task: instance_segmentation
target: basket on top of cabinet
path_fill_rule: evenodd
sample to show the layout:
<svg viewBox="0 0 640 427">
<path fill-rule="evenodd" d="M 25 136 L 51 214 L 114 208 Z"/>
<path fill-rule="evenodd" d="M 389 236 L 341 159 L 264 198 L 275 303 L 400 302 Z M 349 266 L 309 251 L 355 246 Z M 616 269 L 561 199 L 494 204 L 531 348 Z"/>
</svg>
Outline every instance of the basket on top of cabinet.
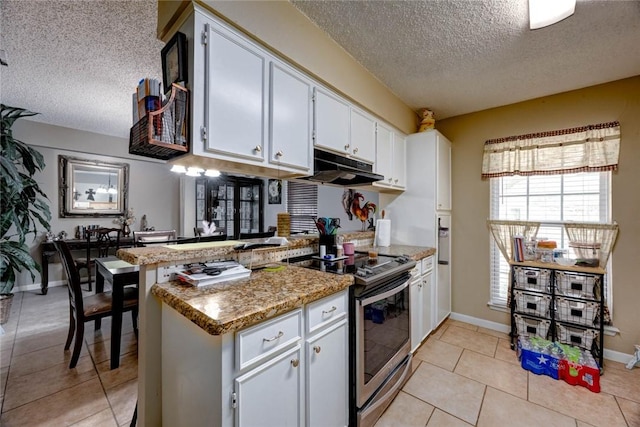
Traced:
<svg viewBox="0 0 640 427">
<path fill-rule="evenodd" d="M 130 133 L 129 153 L 164 160 L 168 160 L 188 152 L 188 90 L 176 84 L 172 84 L 170 97 L 159 110 L 149 112 L 144 116 L 131 128 Z"/>
</svg>

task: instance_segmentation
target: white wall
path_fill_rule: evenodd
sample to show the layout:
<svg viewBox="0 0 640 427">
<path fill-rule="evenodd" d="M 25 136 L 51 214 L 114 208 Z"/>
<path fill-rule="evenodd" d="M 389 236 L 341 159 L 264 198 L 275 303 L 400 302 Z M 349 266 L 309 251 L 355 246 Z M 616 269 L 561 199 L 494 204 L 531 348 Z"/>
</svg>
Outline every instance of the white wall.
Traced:
<svg viewBox="0 0 640 427">
<path fill-rule="evenodd" d="M 76 226 L 94 224 L 113 227 L 113 217 L 105 218 L 59 218 L 58 183 L 58 155 L 64 155 L 86 159 L 129 164 L 129 189 L 128 206 L 134 209 L 136 221 L 131 227 L 131 231 L 139 229 L 141 216 L 146 213 L 149 226 L 154 226 L 158 229 L 179 229 L 179 207 L 180 203 L 179 176 L 168 171 L 170 167 L 162 162 L 128 154 L 128 140 L 24 120 L 19 120 L 14 126 L 13 131 L 16 138 L 32 145 L 44 156 L 46 166 L 43 172 L 35 177 L 40 187 L 48 197 L 52 218 L 50 222 L 52 232 L 56 234 L 64 230 L 69 237 L 74 237 Z M 18 279 L 15 291 L 30 289 L 32 284 L 40 284 L 40 278 L 37 274 L 34 283 L 28 273 L 23 273 Z M 63 280 L 63 274 L 59 264 L 49 266 L 49 285 Z M 32 257 L 40 261 L 40 243 L 44 237 L 44 231 L 30 244 Z"/>
</svg>

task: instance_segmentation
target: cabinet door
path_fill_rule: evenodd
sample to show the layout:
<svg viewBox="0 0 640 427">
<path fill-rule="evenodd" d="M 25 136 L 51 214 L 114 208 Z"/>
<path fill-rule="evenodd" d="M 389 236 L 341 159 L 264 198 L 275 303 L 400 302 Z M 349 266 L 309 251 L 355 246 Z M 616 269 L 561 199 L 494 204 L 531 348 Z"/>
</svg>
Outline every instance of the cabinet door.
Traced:
<svg viewBox="0 0 640 427">
<path fill-rule="evenodd" d="M 241 38 L 233 32 L 215 23 L 210 23 L 207 52 L 207 69 L 205 99 L 207 123 L 206 151 L 220 153 L 257 161 L 263 161 L 266 123 L 265 115 L 266 109 L 267 59 L 264 53 L 251 43 Z"/>
<path fill-rule="evenodd" d="M 419 276 L 418 279 L 413 281 L 410 285 L 410 314 L 411 318 L 410 327 L 411 351 L 415 351 L 422 341 L 423 327 L 423 317 L 424 313 L 423 304 L 423 291 L 422 280 Z"/>
<path fill-rule="evenodd" d="M 307 340 L 306 346 L 307 374 L 307 384 L 306 407 L 307 426 L 348 426 L 348 322 L 344 320 Z"/>
<path fill-rule="evenodd" d="M 350 106 L 344 101 L 334 95 L 319 88 L 315 88 L 315 100 L 314 105 L 315 123 L 315 138 L 314 143 L 316 146 L 326 148 L 342 154 L 348 154 L 350 147 L 349 139 L 350 115 Z"/>
<path fill-rule="evenodd" d="M 441 135 L 437 134 L 437 144 L 436 148 L 437 152 L 437 181 L 436 204 L 436 208 L 439 210 L 451 210 L 451 143 Z"/>
<path fill-rule="evenodd" d="M 393 164 L 393 134 L 391 130 L 378 122 L 376 136 L 376 159 L 375 168 L 377 173 L 382 175 L 386 178 L 381 183 L 391 185 L 393 178 L 392 174 Z"/>
<path fill-rule="evenodd" d="M 431 292 L 432 284 L 432 272 L 430 271 L 424 274 L 421 278 L 422 288 L 422 299 L 420 303 L 422 310 L 422 316 L 421 323 L 422 332 L 421 341 L 433 330 L 432 323 L 432 315 L 431 310 L 432 304 L 431 300 L 432 290 Z"/>
<path fill-rule="evenodd" d="M 311 132 L 312 128 L 312 91 L 310 82 L 300 74 L 283 64 L 271 61 L 270 117 L 270 133 L 269 162 L 307 171 L 311 168 L 312 154 Z"/>
<path fill-rule="evenodd" d="M 268 361 L 236 379 L 237 406 L 236 427 L 248 427 L 252 426 L 267 427 L 297 426 L 302 424 L 302 380 L 300 359 L 301 355 L 301 347 L 298 345 L 289 351 Z"/>
<path fill-rule="evenodd" d="M 375 119 L 362 111 L 352 108 L 351 111 L 351 132 L 350 136 L 351 146 L 351 152 L 352 156 L 373 164 L 375 161 L 376 123 Z"/>
<path fill-rule="evenodd" d="M 394 187 L 402 188 L 406 188 L 406 138 L 404 135 L 394 132 L 393 143 L 393 181 L 392 183 Z"/>
</svg>

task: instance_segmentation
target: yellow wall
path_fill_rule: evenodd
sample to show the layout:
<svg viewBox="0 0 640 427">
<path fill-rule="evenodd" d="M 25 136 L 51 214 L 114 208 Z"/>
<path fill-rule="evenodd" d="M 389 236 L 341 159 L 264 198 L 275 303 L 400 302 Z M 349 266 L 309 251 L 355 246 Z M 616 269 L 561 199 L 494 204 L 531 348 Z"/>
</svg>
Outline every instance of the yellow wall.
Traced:
<svg viewBox="0 0 640 427">
<path fill-rule="evenodd" d="M 621 330 L 619 336 L 605 338 L 605 348 L 627 353 L 633 353 L 633 345 L 640 342 L 640 237 L 640 75 L 632 78 L 447 119 L 437 122 L 436 127 L 452 141 L 453 218 L 452 295 L 454 312 L 502 323 L 508 324 L 508 315 L 492 310 L 485 304 L 489 299 L 489 249 L 490 236 L 485 222 L 489 215 L 489 181 L 481 180 L 481 163 L 484 141 L 493 138 L 574 127 L 618 120 L 621 125 L 621 144 L 619 170 L 612 175 L 612 218 L 619 223 L 620 231 L 612 256 L 613 314 L 614 325 Z"/>
</svg>

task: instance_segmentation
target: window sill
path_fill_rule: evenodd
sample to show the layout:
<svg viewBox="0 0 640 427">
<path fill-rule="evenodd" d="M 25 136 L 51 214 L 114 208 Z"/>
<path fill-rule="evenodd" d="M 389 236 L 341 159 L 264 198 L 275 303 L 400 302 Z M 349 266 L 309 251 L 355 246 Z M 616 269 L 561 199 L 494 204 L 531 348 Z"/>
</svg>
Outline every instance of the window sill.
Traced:
<svg viewBox="0 0 640 427">
<path fill-rule="evenodd" d="M 490 309 L 506 313 L 509 313 L 510 311 L 505 304 L 501 304 L 489 302 L 487 304 Z M 608 325 L 604 325 L 604 335 L 609 336 L 615 336 L 619 334 L 620 330 L 614 326 Z"/>
</svg>

